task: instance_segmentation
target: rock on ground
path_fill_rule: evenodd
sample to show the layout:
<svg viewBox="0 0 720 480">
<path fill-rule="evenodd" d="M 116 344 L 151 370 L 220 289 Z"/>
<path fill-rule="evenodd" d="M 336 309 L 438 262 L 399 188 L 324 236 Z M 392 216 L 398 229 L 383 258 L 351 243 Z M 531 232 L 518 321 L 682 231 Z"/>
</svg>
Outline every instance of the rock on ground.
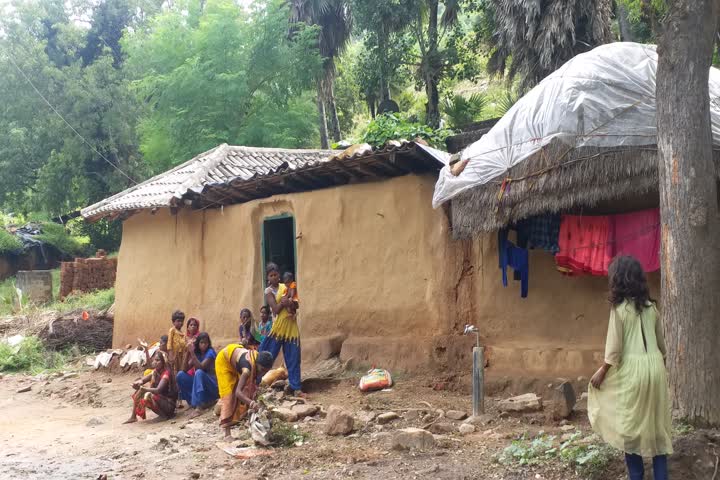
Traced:
<svg viewBox="0 0 720 480">
<path fill-rule="evenodd" d="M 369 423 L 373 421 L 377 416 L 376 412 L 370 411 L 363 411 L 358 414 L 358 420 L 359 420 L 363 423 Z"/>
<path fill-rule="evenodd" d="M 484 414 L 477 416 L 471 416 L 465 419 L 463 423 L 474 425 L 486 426 L 490 424 L 494 421 L 494 417 L 489 414 Z"/>
<path fill-rule="evenodd" d="M 297 421 L 299 417 L 297 413 L 291 409 L 285 408 L 280 407 L 273 410 L 272 413 L 274 417 L 286 422 L 293 422 Z"/>
<path fill-rule="evenodd" d="M 463 420 L 467 418 L 467 414 L 463 411 L 455 410 L 449 410 L 445 413 L 445 417 L 451 420 L 457 420 L 455 421 Z"/>
<path fill-rule="evenodd" d="M 569 417 L 572 412 L 576 402 L 576 395 L 572 385 L 568 382 L 564 382 L 552 390 L 550 401 L 552 402 L 552 406 L 548 411 L 548 417 L 552 420 L 559 420 Z"/>
<path fill-rule="evenodd" d="M 340 407 L 335 405 L 333 405 L 328 408 L 324 432 L 328 435 L 333 436 L 342 435 L 346 435 L 352 432 L 354 427 L 354 420 L 352 416 Z"/>
<path fill-rule="evenodd" d="M 315 415 L 319 412 L 319 407 L 315 405 L 307 404 L 300 404 L 294 406 L 291 408 L 292 412 L 296 413 L 299 419 L 302 419 L 306 417 L 310 417 Z"/>
<path fill-rule="evenodd" d="M 465 435 L 467 435 L 475 432 L 475 428 L 473 424 L 464 423 L 460 425 L 458 429 L 460 434 Z"/>
<path fill-rule="evenodd" d="M 399 415 L 395 412 L 387 412 L 382 414 L 377 417 L 377 422 L 382 425 L 387 424 L 399 418 Z"/>
<path fill-rule="evenodd" d="M 435 445 L 436 441 L 432 434 L 429 431 L 418 428 L 412 428 L 399 429 L 395 434 L 392 441 L 392 448 L 400 450 L 427 450 L 433 448 Z"/>
<path fill-rule="evenodd" d="M 542 399 L 533 393 L 528 393 L 526 394 L 506 399 L 499 402 L 498 406 L 501 411 L 508 412 L 527 412 L 538 411 L 542 409 Z"/>
<path fill-rule="evenodd" d="M 452 423 L 446 422 L 439 422 L 431 425 L 429 430 L 433 433 L 438 434 L 443 434 L 452 433 L 456 431 L 455 427 Z"/>
</svg>

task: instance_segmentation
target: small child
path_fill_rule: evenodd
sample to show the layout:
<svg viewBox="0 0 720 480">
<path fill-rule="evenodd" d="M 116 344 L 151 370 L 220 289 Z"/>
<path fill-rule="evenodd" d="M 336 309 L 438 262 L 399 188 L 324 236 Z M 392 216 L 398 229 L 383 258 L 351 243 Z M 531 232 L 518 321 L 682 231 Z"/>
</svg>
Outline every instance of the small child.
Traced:
<svg viewBox="0 0 720 480">
<path fill-rule="evenodd" d="M 185 319 L 185 313 L 177 309 L 171 316 L 173 326 L 168 332 L 167 350 L 170 362 L 173 368 L 174 372 L 178 372 L 182 370 L 184 366 L 184 360 L 186 348 L 186 339 L 182 329 Z"/>
<path fill-rule="evenodd" d="M 272 328 L 272 320 L 270 314 L 269 308 L 267 305 L 263 305 L 260 309 L 260 321 L 258 330 L 261 337 L 261 342 L 268 335 L 269 335 Z"/>
<path fill-rule="evenodd" d="M 294 316 L 299 308 L 299 299 L 296 282 L 294 280 L 294 275 L 290 272 L 285 272 L 283 276 L 283 283 L 287 286 L 287 291 L 284 298 L 291 299 L 293 303 L 292 307 L 288 308 L 288 313 L 293 316 Z"/>
<path fill-rule="evenodd" d="M 241 323 L 239 329 L 240 343 L 247 348 L 251 348 L 256 347 L 259 343 L 253 336 L 252 327 L 253 319 L 252 314 L 250 310 L 245 308 L 240 311 L 240 317 Z"/>
</svg>

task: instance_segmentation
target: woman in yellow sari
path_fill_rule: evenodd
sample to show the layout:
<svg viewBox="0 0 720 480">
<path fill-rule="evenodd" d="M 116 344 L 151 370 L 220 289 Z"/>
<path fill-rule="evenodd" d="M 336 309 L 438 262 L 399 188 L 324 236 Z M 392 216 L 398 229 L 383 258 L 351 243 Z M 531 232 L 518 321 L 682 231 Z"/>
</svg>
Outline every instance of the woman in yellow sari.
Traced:
<svg viewBox="0 0 720 480">
<path fill-rule="evenodd" d="M 268 286 L 265 292 L 266 302 L 274 317 L 270 333 L 263 339 L 258 350 L 270 352 L 274 361 L 282 348 L 285 363 L 288 373 L 288 381 L 290 390 L 294 392 L 295 396 L 305 396 L 301 389 L 301 351 L 298 326 L 296 316 L 290 312 L 295 310 L 296 306 L 293 299 L 286 297 L 287 286 L 280 282 L 280 274 L 277 265 L 270 262 L 266 267 Z"/>
<path fill-rule="evenodd" d="M 215 363 L 215 371 L 217 379 L 221 405 L 220 424 L 224 429 L 226 438 L 231 438 L 230 429 L 240 421 L 247 413 L 248 409 L 255 411 L 258 407 L 255 398 L 257 391 L 257 383 L 268 370 L 272 367 L 273 359 L 270 353 L 250 350 L 239 344 L 230 344 L 218 353 Z"/>
</svg>

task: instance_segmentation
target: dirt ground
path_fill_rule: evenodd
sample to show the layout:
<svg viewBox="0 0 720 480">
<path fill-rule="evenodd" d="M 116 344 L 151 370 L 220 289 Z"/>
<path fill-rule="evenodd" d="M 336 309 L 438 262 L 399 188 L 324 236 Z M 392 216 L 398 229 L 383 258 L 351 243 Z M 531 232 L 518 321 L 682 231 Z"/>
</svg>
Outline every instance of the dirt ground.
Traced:
<svg viewBox="0 0 720 480">
<path fill-rule="evenodd" d="M 130 411 L 131 382 L 138 377 L 137 373 L 113 374 L 83 370 L 68 375 L 43 376 L 5 375 L 0 381 L 0 468 L 3 478 L 44 479 L 96 479 L 104 474 L 109 479 L 194 479 L 229 478 L 246 479 L 275 478 L 297 479 L 365 478 L 402 479 L 531 479 L 560 480 L 582 478 L 558 462 L 524 468 L 509 468 L 497 463 L 493 458 L 515 438 L 534 435 L 542 431 L 561 436 L 560 424 L 547 423 L 541 414 L 502 418 L 495 414 L 495 399 L 489 397 L 486 402 L 491 416 L 490 423 L 463 437 L 456 431 L 438 436 L 438 446 L 425 453 L 391 450 L 387 444 L 385 433 L 409 426 L 423 426 L 422 417 L 413 421 L 401 418 L 387 425 L 356 420 L 356 432 L 346 437 L 328 437 L 322 431 L 322 418 L 297 422 L 298 428 L 308 436 L 302 446 L 274 449 L 272 455 L 244 460 L 235 459 L 216 446 L 223 438 L 212 411 L 190 421 L 184 409 L 173 420 L 161 421 L 149 413 L 149 420 L 122 426 Z M 363 394 L 356 389 L 354 377 L 312 386 L 308 401 L 325 409 L 338 404 L 358 417 L 368 412 L 447 409 L 470 411 L 470 397 L 462 391 L 434 390 L 432 381 L 401 378 L 392 390 Z M 675 476 L 684 479 L 711 479 L 715 458 L 713 454 L 717 437 L 704 435 L 702 439 L 706 454 L 699 456 L 697 445 L 692 442 L 682 445 L 686 461 L 681 467 L 685 473 L 696 468 L 700 476 Z M 626 477 L 619 458 L 603 476 L 603 480 L 619 480 Z M 574 413 L 570 423 L 590 435 L 587 417 Z M 237 445 L 247 438 L 247 428 L 243 424 L 234 430 Z M 25 386 L 31 386 L 30 392 L 18 393 Z"/>
</svg>

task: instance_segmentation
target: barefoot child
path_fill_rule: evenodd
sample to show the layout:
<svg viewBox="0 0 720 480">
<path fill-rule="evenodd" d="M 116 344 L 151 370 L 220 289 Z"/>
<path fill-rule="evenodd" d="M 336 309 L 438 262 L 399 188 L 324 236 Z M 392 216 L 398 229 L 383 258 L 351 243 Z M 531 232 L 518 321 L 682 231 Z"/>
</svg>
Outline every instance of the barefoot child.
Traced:
<svg viewBox="0 0 720 480">
<path fill-rule="evenodd" d="M 158 350 L 153 356 L 153 369 L 150 374 L 135 382 L 131 385 L 136 391 L 133 397 L 133 408 L 131 416 L 125 423 L 131 423 L 136 422 L 138 416 L 145 420 L 147 408 L 166 419 L 174 417 L 177 398 L 177 388 L 172 370 L 165 353 Z M 144 387 L 146 383 L 150 383 L 150 387 Z"/>
<path fill-rule="evenodd" d="M 182 331 L 182 329 L 185 319 L 185 314 L 181 311 L 178 310 L 173 313 L 171 318 L 173 327 L 169 330 L 167 348 L 169 360 L 175 371 L 181 371 L 184 366 L 186 343 L 186 338 Z"/>
<path fill-rule="evenodd" d="M 152 360 L 151 359 L 155 352 L 159 351 L 163 352 L 167 354 L 168 335 L 162 335 L 159 341 L 149 347 L 144 343 L 141 344 L 145 352 L 146 357 L 146 361 L 145 365 L 148 367 L 151 367 Z M 152 368 L 148 368 L 143 372 L 143 377 L 147 376 L 152 372 Z"/>
</svg>

